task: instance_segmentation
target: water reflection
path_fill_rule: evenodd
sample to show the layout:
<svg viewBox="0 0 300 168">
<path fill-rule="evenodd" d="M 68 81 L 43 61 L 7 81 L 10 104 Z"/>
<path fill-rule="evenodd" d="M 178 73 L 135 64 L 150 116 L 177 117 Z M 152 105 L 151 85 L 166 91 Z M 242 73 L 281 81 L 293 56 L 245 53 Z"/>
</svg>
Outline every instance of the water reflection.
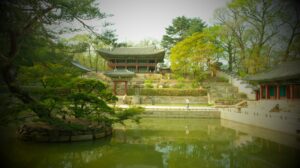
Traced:
<svg viewBox="0 0 300 168">
<path fill-rule="evenodd" d="M 83 142 L 67 144 L 38 144 L 21 142 L 16 140 L 4 143 L 3 150 L 6 154 L 1 157 L 7 161 L 7 167 L 28 167 L 32 168 L 41 167 L 69 168 L 90 167 L 117 168 L 179 168 L 214 167 L 299 167 L 299 142 L 296 137 L 280 133 L 221 120 L 201 119 L 143 119 L 140 125 L 128 123 L 125 129 L 122 125 L 116 125 L 116 130 L 113 137 L 98 141 L 92 142 Z"/>
</svg>

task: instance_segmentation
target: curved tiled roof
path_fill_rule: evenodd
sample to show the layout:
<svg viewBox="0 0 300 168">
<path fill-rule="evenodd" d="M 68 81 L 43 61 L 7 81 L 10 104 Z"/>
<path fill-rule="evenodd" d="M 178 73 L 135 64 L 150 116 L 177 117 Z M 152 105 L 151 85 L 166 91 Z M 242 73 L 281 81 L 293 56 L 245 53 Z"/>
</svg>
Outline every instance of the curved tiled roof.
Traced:
<svg viewBox="0 0 300 168">
<path fill-rule="evenodd" d="M 103 72 L 105 73 L 103 74 L 112 78 L 120 78 L 118 77 L 123 78 L 130 78 L 134 76 L 135 76 L 135 72 L 134 72 L 127 70 L 115 70 L 111 71 Z"/>
<path fill-rule="evenodd" d="M 79 63 L 80 62 L 75 61 L 71 61 L 72 64 L 76 67 L 84 71 L 91 72 L 89 71 L 93 71 L 87 67 L 84 66 Z"/>
<path fill-rule="evenodd" d="M 300 60 L 296 60 L 296 61 L 285 62 L 281 64 L 266 72 L 251 76 L 247 78 L 246 79 L 246 80 L 253 81 L 262 81 L 260 82 L 267 81 L 274 81 L 293 80 L 299 80 L 300 78 Z"/>
<path fill-rule="evenodd" d="M 105 49 L 101 49 L 97 51 L 104 59 L 123 58 L 128 58 L 128 56 L 131 56 L 137 58 L 156 58 L 162 61 L 164 57 L 165 53 L 165 51 L 163 50 L 158 50 L 153 47 L 141 48 L 126 48 L 120 47 L 122 48 Z"/>
</svg>

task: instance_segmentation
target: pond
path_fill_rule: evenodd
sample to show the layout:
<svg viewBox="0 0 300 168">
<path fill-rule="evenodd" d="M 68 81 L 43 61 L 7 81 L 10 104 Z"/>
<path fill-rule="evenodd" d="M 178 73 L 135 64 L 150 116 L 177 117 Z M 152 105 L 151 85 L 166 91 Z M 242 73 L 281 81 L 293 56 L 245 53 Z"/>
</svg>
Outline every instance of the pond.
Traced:
<svg viewBox="0 0 300 168">
<path fill-rule="evenodd" d="M 62 143 L 55 144 L 22 142 L 12 138 L 8 141 L 2 140 L 2 145 L 1 150 L 3 154 L 1 163 L 6 165 L 6 167 L 51 168 L 79 168 L 83 167 L 94 168 L 184 168 L 215 167 L 256 167 L 300 167 L 300 161 L 299 139 L 296 137 L 255 127 L 239 124 L 225 120 L 213 119 L 168 119 L 146 118 L 141 120 L 141 124 L 126 123 L 126 126 L 119 125 L 115 125 L 115 130 L 112 137 L 101 140 L 90 142 Z"/>
</svg>

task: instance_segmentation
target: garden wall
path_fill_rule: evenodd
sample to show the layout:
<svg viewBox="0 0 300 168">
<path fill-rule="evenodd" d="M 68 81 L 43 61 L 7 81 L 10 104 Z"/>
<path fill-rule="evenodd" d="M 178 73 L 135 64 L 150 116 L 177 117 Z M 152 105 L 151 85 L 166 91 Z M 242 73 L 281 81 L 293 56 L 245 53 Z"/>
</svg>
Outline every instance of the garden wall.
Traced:
<svg viewBox="0 0 300 168">
<path fill-rule="evenodd" d="M 128 95 L 132 95 L 133 96 L 137 95 L 146 96 L 205 96 L 207 95 L 207 91 L 203 89 L 184 89 L 166 88 L 155 88 L 157 89 L 149 88 L 143 88 L 139 90 L 132 88 L 128 90 Z M 140 93 L 137 93 L 138 92 Z"/>
<path fill-rule="evenodd" d="M 191 105 L 194 104 L 207 104 L 208 102 L 207 96 L 127 96 L 126 104 L 151 104 L 155 105 L 160 104 L 186 104 L 186 99 L 189 99 Z M 123 97 L 121 96 L 119 96 L 119 104 L 123 104 Z"/>
</svg>

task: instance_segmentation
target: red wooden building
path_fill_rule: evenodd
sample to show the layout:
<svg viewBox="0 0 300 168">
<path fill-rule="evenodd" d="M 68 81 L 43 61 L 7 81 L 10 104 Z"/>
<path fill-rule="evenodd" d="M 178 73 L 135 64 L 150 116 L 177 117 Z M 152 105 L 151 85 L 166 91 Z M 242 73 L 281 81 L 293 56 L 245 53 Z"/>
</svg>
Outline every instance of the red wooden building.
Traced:
<svg viewBox="0 0 300 168">
<path fill-rule="evenodd" d="M 288 62 L 286 62 L 279 65 L 275 67 L 269 71 L 252 76 L 246 79 L 255 83 L 259 84 L 259 88 L 256 90 L 256 98 L 257 100 L 264 99 L 279 100 L 277 99 L 289 99 L 291 100 L 296 99 L 300 99 L 300 60 L 296 61 Z"/>
<path fill-rule="evenodd" d="M 98 50 L 98 54 L 102 57 L 108 62 L 108 66 L 111 69 L 123 70 L 126 69 L 133 72 L 140 73 L 156 72 L 157 70 L 157 65 L 158 63 L 162 63 L 165 55 L 165 51 L 163 50 L 158 50 L 153 47 L 150 47 L 146 48 L 120 48 L 106 49 L 102 49 Z"/>
</svg>

